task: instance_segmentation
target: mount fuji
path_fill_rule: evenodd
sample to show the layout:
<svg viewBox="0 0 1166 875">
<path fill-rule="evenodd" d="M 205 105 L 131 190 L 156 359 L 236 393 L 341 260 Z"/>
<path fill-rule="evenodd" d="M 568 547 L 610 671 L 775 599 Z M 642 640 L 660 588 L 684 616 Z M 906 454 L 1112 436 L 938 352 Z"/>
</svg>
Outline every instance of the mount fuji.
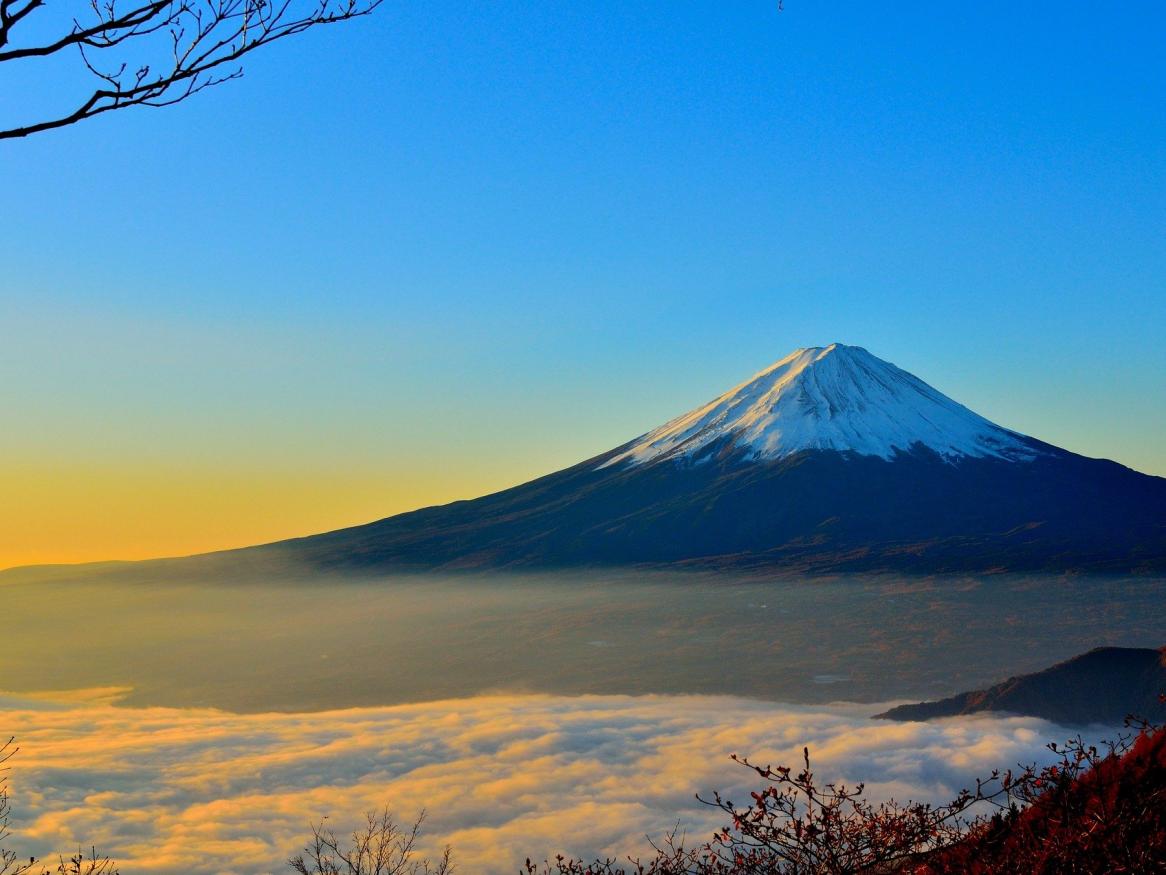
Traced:
<svg viewBox="0 0 1166 875">
<path fill-rule="evenodd" d="M 406 513 L 361 526 L 255 548 L 326 569 L 402 571 L 644 565 L 677 567 L 777 569 L 796 572 L 889 571 L 920 573 L 1011 571 L 1150 573 L 1166 572 L 1166 479 L 1138 473 L 1115 462 L 1086 458 L 996 425 L 901 369 L 858 347 L 836 344 L 797 350 L 719 397 L 619 447 L 554 474 L 481 498 Z"/>
<path fill-rule="evenodd" d="M 820 450 L 890 459 L 917 448 L 929 449 L 950 462 L 963 457 L 991 457 L 1027 461 L 1044 452 L 1022 436 L 994 425 L 908 373 L 858 347 L 833 344 L 827 347 L 799 349 L 708 404 L 643 435 L 603 464 L 603 468 L 626 462 L 638 465 L 664 459 L 702 460 L 708 450 L 724 443 L 742 450 L 751 461 L 778 459 L 803 451 Z"/>
</svg>

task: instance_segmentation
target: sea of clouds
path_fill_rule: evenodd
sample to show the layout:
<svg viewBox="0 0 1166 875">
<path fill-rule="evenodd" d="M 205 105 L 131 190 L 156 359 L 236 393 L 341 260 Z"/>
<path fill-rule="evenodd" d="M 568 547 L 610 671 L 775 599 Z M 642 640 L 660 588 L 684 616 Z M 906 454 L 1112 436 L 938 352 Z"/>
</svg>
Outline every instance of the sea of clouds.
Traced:
<svg viewBox="0 0 1166 875">
<path fill-rule="evenodd" d="M 20 747 L 9 776 L 15 818 L 10 846 L 24 853 L 65 851 L 93 843 L 120 861 L 122 873 L 286 873 L 286 858 L 301 849 L 313 822 L 324 816 L 337 831 L 354 826 L 366 811 L 390 806 L 404 822 L 426 808 L 424 845 L 431 853 L 450 843 L 460 873 L 516 873 L 526 856 L 614 855 L 647 850 L 646 835 L 659 838 L 680 821 L 692 838 L 705 839 L 725 818 L 693 798 L 719 788 L 735 800 L 747 800 L 751 773 L 727 759 L 736 752 L 764 763 L 797 763 L 806 744 L 822 780 L 865 781 L 872 797 L 943 801 L 990 769 L 1049 759 L 1046 742 L 1067 738 L 1070 731 L 1037 719 L 993 716 L 920 723 L 896 723 L 868 719 L 880 706 L 794 706 L 730 697 L 686 696 L 488 696 L 401 706 L 306 713 L 237 714 L 214 710 L 118 707 L 113 690 L 68 697 L 0 695 L 0 734 L 17 736 Z"/>
</svg>

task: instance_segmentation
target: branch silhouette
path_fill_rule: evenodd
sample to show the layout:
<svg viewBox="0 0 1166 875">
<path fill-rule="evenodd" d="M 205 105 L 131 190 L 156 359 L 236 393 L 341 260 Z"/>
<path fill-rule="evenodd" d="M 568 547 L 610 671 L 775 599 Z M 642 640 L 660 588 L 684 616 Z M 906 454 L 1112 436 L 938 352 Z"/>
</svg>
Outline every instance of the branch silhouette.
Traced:
<svg viewBox="0 0 1166 875">
<path fill-rule="evenodd" d="M 6 69 L 1 65 L 76 53 L 74 72 L 89 84 L 73 107 L 47 118 L 0 129 L 0 139 L 18 138 L 65 126 L 115 110 L 135 106 L 161 107 L 176 104 L 204 90 L 242 76 L 241 59 L 256 49 L 319 25 L 331 24 L 370 15 L 384 0 L 156 0 L 143 4 L 119 5 L 119 0 L 88 0 L 52 36 L 21 44 L 18 37 L 27 32 L 29 17 L 46 8 L 46 0 L 0 0 L 0 73 Z"/>
</svg>

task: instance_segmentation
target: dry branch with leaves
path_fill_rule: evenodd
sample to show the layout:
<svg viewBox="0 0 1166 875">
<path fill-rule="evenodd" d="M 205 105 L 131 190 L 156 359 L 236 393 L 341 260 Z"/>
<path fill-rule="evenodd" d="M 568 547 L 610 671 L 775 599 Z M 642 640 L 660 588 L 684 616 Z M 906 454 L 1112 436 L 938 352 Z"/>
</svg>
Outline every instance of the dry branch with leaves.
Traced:
<svg viewBox="0 0 1166 875">
<path fill-rule="evenodd" d="M 1062 745 L 1048 745 L 1061 761 L 1043 768 L 1032 766 L 992 773 L 945 805 L 868 801 L 862 785 L 818 784 L 805 749 L 801 769 L 755 765 L 744 758 L 733 758 L 756 773 L 767 786 L 751 794 L 751 804 L 742 807 L 716 793 L 706 803 L 723 811 L 730 823 L 703 845 L 686 848 L 672 836 L 645 858 L 581 860 L 561 856 L 539 864 L 527 859 L 524 875 L 851 875 L 894 872 L 902 875 L 1001 875 L 1005 873 L 1130 872 L 1166 871 L 1166 733 L 1162 728 L 1131 718 L 1136 734 L 1124 734 L 1098 748 L 1077 737 Z"/>
</svg>

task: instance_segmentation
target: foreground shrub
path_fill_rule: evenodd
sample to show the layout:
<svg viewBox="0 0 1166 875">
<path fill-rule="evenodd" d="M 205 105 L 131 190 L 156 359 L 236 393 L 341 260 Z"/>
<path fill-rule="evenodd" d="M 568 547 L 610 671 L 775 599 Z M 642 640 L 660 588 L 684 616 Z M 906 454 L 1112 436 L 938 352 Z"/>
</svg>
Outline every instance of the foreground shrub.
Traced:
<svg viewBox="0 0 1166 875">
<path fill-rule="evenodd" d="M 975 825 L 964 839 L 935 854 L 916 871 L 930 875 L 943 873 L 1064 872 L 1150 873 L 1166 871 L 1166 731 L 1145 726 L 1130 746 L 1123 742 L 1101 753 L 1077 739 L 1064 748 L 1050 745 L 1063 759 L 1022 785 L 1026 807 L 1013 807 Z"/>
<path fill-rule="evenodd" d="M 842 875 L 891 872 L 924 875 L 968 873 L 1166 872 L 1166 731 L 1139 722 L 1136 735 L 1124 735 L 1098 749 L 1077 737 L 1063 746 L 1049 745 L 1061 761 L 1045 768 L 993 773 L 945 805 L 887 802 L 874 805 L 864 797 L 863 785 L 817 784 L 805 749 L 802 768 L 760 766 L 735 756 L 734 760 L 753 770 L 766 783 L 743 808 L 717 794 L 703 802 L 723 810 L 730 823 L 701 846 L 686 849 L 674 834 L 643 859 L 581 861 L 560 856 L 539 865 L 527 859 L 524 875 Z"/>
<path fill-rule="evenodd" d="M 451 854 L 448 846 L 439 860 L 415 859 L 415 847 L 425 816 L 423 811 L 408 830 L 397 824 L 387 808 L 378 813 L 371 812 L 366 815 L 366 825 L 351 832 L 349 840 L 342 840 L 322 822 L 312 828 L 313 835 L 303 853 L 290 859 L 287 864 L 299 875 L 447 875 L 452 871 Z"/>
</svg>

